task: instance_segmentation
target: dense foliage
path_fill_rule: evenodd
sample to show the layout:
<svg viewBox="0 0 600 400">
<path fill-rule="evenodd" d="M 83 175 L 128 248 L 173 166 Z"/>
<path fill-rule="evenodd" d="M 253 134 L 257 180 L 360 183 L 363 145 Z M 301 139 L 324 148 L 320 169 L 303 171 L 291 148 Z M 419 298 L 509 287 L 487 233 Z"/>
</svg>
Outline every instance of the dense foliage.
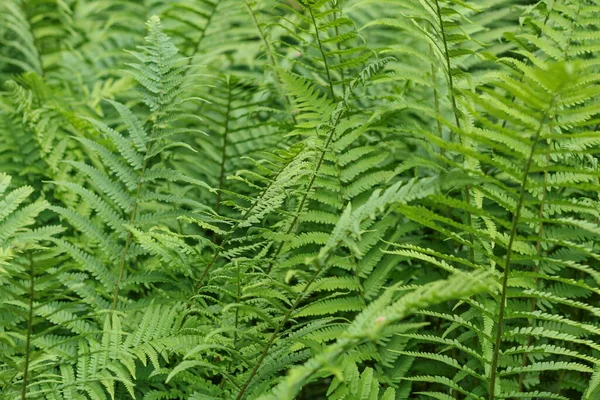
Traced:
<svg viewBox="0 0 600 400">
<path fill-rule="evenodd" d="M 600 151 L 600 0 L 1 0 L 0 9 L 0 399 L 100 399 L 439 399 L 600 399 L 600 172 L 597 165 Z"/>
</svg>

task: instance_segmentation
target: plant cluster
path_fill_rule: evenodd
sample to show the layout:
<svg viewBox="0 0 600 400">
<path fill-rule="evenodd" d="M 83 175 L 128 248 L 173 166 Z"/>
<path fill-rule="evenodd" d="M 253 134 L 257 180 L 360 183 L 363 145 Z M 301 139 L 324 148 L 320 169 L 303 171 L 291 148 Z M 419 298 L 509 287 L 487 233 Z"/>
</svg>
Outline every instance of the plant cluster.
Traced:
<svg viewBox="0 0 600 400">
<path fill-rule="evenodd" d="M 0 399 L 96 400 L 327 399 L 335 400 L 456 399 L 600 399 L 600 132 L 600 0 L 2 0 L 0 10 Z"/>
</svg>

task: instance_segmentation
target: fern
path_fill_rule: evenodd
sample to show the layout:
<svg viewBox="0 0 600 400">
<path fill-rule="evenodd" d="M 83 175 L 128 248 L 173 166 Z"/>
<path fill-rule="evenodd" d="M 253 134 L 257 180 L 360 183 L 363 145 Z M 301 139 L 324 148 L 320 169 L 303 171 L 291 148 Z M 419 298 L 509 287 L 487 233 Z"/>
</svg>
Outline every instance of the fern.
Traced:
<svg viewBox="0 0 600 400">
<path fill-rule="evenodd" d="M 58 304 L 51 302 L 62 288 L 53 270 L 57 264 L 51 260 L 53 252 L 44 246 L 53 235 L 61 233 L 63 229 L 57 226 L 34 227 L 40 214 L 47 209 L 48 203 L 42 199 L 27 204 L 28 199 L 33 192 L 33 188 L 26 186 L 6 192 L 11 180 L 10 176 L 4 174 L 0 176 L 0 190 L 2 210 L 0 217 L 0 263 L 0 284 L 2 288 L 2 325 L 0 325 L 2 355 L 0 369 L 3 396 L 24 398 L 31 392 L 45 379 L 43 370 L 52 360 L 55 352 L 46 350 L 44 340 L 56 326 L 62 325 L 80 333 L 84 333 L 68 322 L 69 311 L 65 308 L 62 315 L 55 317 L 51 314 L 57 311 Z M 48 303 L 43 307 L 37 304 L 36 293 L 41 290 L 47 291 L 45 299 Z"/>
<path fill-rule="evenodd" d="M 598 207 L 599 43 L 597 0 L 242 0 L 147 0 L 143 1 L 7 0 L 0 5 L 0 395 L 8 399 L 405 399 L 597 399 L 600 393 Z"/>
</svg>

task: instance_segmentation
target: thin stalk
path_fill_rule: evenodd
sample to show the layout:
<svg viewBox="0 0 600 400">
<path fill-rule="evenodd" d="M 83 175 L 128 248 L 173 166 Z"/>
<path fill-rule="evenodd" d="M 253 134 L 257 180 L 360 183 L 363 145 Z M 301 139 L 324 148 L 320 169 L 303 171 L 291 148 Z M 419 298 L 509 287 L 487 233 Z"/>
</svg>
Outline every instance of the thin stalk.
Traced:
<svg viewBox="0 0 600 400">
<path fill-rule="evenodd" d="M 564 369 L 563 369 L 560 374 L 557 383 L 557 393 L 560 397 L 561 393 L 561 386 L 564 379 L 567 371 Z"/>
<path fill-rule="evenodd" d="M 544 204 L 546 198 L 547 192 L 545 185 L 547 180 L 547 171 L 544 171 L 544 191 L 542 200 L 540 206 L 539 215 L 541 219 L 543 214 Z M 538 230 L 538 241 L 536 245 L 536 251 L 539 256 L 541 250 L 541 237 L 543 233 L 543 223 L 540 223 Z M 520 372 L 518 379 L 518 392 L 521 392 L 523 387 L 523 381 L 524 375 Z M 527 364 L 527 353 L 523 353 L 522 358 L 521 365 L 524 366 Z M 535 311 L 536 307 L 536 301 L 535 297 L 532 301 L 532 311 Z M 545 26 L 549 19 L 549 13 L 544 17 L 543 26 Z M 519 79 L 519 83 L 523 82 L 525 74 L 523 73 Z M 504 120 L 502 124 L 502 128 L 506 127 L 508 121 Z M 540 30 L 536 36 L 539 39 L 542 35 L 542 30 Z M 531 60 L 529 57 L 526 62 L 527 67 L 531 64 Z M 531 345 L 532 341 L 532 337 L 528 337 L 528 345 Z M 516 95 L 512 95 L 511 103 L 515 101 Z M 493 380 L 491 384 L 495 386 L 495 382 Z M 493 387 L 489 392 L 493 394 Z M 501 329 L 500 325 L 497 329 Z M 498 338 L 496 338 L 496 342 L 498 342 Z M 495 347 L 499 347 L 497 343 Z"/>
<path fill-rule="evenodd" d="M 192 52 L 189 56 L 188 65 L 191 65 L 194 57 L 199 51 L 202 43 L 206 35 L 206 32 L 213 18 L 220 3 L 220 1 L 217 1 L 212 8 L 211 12 L 208 16 L 205 24 L 203 29 L 201 30 L 201 34 Z"/>
<path fill-rule="evenodd" d="M 283 320 L 279 323 L 275 330 L 269 339 L 260 357 L 243 386 L 236 399 L 240 400 L 258 371 L 268 354 L 270 348 L 278 337 L 281 330 L 288 321 L 303 299 L 303 294 L 306 293 L 316 278 L 320 275 L 328 261 L 330 254 L 328 254 L 326 258 L 322 261 L 317 269 L 306 284 L 301 293 L 292 306 L 284 316 Z M 313 175 L 307 187 L 307 189 L 300 203 L 292 223 L 288 229 L 286 235 L 290 233 L 294 228 L 304 204 L 307 199 L 316 179 L 317 173 L 322 163 L 327 149 L 334 136 L 335 128 L 339 122 L 342 113 L 339 113 L 329 133 L 323 150 L 318 161 Z M 276 257 L 282 250 L 284 243 L 282 242 L 276 251 L 274 257 Z M 268 266 L 267 275 L 272 268 L 273 262 Z"/>
<path fill-rule="evenodd" d="M 237 284 L 236 303 L 240 304 L 241 294 L 241 286 L 240 275 L 241 277 L 240 265 L 238 261 L 237 266 Z M 238 333 L 239 315 L 239 307 L 236 307 L 235 318 L 234 344 L 234 348 L 237 350 Z"/>
<path fill-rule="evenodd" d="M 543 192 L 539 210 L 538 217 L 542 220 L 548 191 L 546 186 L 548 178 L 548 172 L 547 170 L 544 171 L 543 188 Z M 537 233 L 538 239 L 536 245 L 536 252 L 538 256 L 541 256 L 542 250 L 542 236 L 544 232 L 544 226 L 543 222 L 540 222 Z M 520 372 L 518 380 L 518 392 L 522 392 L 523 380 L 524 374 Z M 522 356 L 522 367 L 527 366 L 527 354 L 525 351 Z M 537 304 L 537 299 L 533 298 L 532 302 L 531 311 L 535 311 Z M 529 347 L 532 344 L 533 340 L 532 336 L 529 336 L 527 343 Z M 549 163 L 550 157 L 549 153 L 546 153 L 546 162 Z M 538 283 L 539 279 L 535 277 L 536 288 Z M 534 272 L 537 272 L 538 268 L 534 266 Z"/>
<path fill-rule="evenodd" d="M 336 99 L 333 83 L 327 59 L 322 43 L 317 23 L 315 18 L 313 12 L 311 5 L 307 5 L 310 15 L 315 31 L 318 47 L 320 51 L 323 60 L 328 82 L 331 96 L 335 103 Z"/>
<path fill-rule="evenodd" d="M 306 190 L 301 200 L 294 217 L 286 233 L 287 236 L 295 229 L 298 219 L 310 192 L 311 191 L 325 156 L 327 150 L 333 138 L 335 132 L 335 128 L 338 124 L 342 116 L 340 112 L 337 116 L 329 133 L 319 158 L 316 165 L 315 170 L 309 182 Z M 307 5 L 315 31 L 318 44 L 324 64 L 328 80 L 330 93 L 334 102 L 337 101 L 326 55 L 325 54 L 320 37 L 319 30 L 311 6 Z M 277 257 L 283 249 L 284 242 L 281 242 L 275 252 L 273 258 Z M 274 262 L 271 261 L 266 271 L 267 275 L 271 272 Z"/>
<path fill-rule="evenodd" d="M 437 81 L 437 75 L 435 67 L 433 61 L 431 64 L 431 70 L 433 85 L 433 89 L 434 103 L 436 114 L 439 115 L 440 113 L 439 97 L 436 83 Z M 441 122 L 436 118 L 437 129 L 439 137 L 443 139 L 442 127 Z M 443 156 L 444 153 L 444 149 L 442 147 L 440 151 Z M 433 55 L 433 51 L 430 44 L 430 51 Z"/>
<path fill-rule="evenodd" d="M 238 338 L 239 316 L 239 307 L 236 307 L 234 322 L 234 334 L 233 347 L 237 352 L 238 344 Z M 236 304 L 240 304 L 241 294 L 241 283 L 240 279 L 241 273 L 240 263 L 236 261 L 237 277 L 237 282 L 236 287 L 237 285 L 236 298 Z M 228 364 L 227 373 L 228 375 L 233 365 L 233 359 L 231 359 Z M 221 382 L 221 387 L 224 385 L 225 381 L 224 378 Z M 232 383 L 236 383 L 232 381 Z"/>
<path fill-rule="evenodd" d="M 206 277 L 228 242 L 231 238 L 234 232 L 236 232 L 239 226 L 250 214 L 256 206 L 264 197 L 270 188 L 277 179 L 282 172 L 289 164 L 293 160 L 290 160 L 282 166 L 275 176 L 263 190 L 259 196 L 251 206 L 246 211 L 239 220 L 223 239 L 220 246 L 213 256 L 211 260 L 207 265 L 203 273 L 194 287 L 194 291 L 197 292 L 202 286 Z"/>
<path fill-rule="evenodd" d="M 219 214 L 221 200 L 222 190 L 224 184 L 226 156 L 227 156 L 226 151 L 228 143 L 229 125 L 232 98 L 232 94 L 230 78 L 227 78 L 228 91 L 227 104 L 226 117 L 224 129 L 221 155 L 220 170 L 219 181 L 218 185 L 216 198 L 215 213 Z"/>
<path fill-rule="evenodd" d="M 278 337 L 281 330 L 289 320 L 304 298 L 304 296 L 308 291 L 316 279 L 320 276 L 328 262 L 332 254 L 331 251 L 323 256 L 317 263 L 317 268 L 315 272 L 307 282 L 296 300 L 293 304 L 291 308 L 287 311 L 282 320 L 278 325 L 265 346 L 257 363 L 251 371 L 250 375 L 242 386 L 242 388 L 238 394 L 236 400 L 240 400 L 243 396 L 268 354 L 270 348 Z M 343 240 L 339 240 L 333 248 L 335 248 L 341 244 Z"/>
<path fill-rule="evenodd" d="M 317 174 L 324 160 L 325 155 L 335 133 L 335 129 L 341 117 L 341 112 L 337 117 L 331 129 L 330 130 L 322 151 L 320 155 L 310 180 L 295 213 L 294 217 L 289 227 L 286 231 L 286 235 L 289 235 L 295 228 L 303 208 L 306 202 L 316 180 Z M 275 252 L 272 258 L 276 258 L 282 250 L 285 242 L 281 242 Z M 271 261 L 266 271 L 268 275 L 270 273 L 275 261 Z"/>
<path fill-rule="evenodd" d="M 281 330 L 289 320 L 294 312 L 300 304 L 304 298 L 304 295 L 309 289 L 315 280 L 321 273 L 325 267 L 329 258 L 329 255 L 326 259 L 321 261 L 319 266 L 315 272 L 311 277 L 294 303 L 291 308 L 287 311 L 282 320 L 277 326 L 275 330 L 271 335 L 258 360 L 251 372 L 250 375 L 242 386 L 240 391 L 235 400 L 240 400 L 245 393 L 253 379 L 256 375 L 260 367 L 268 355 L 270 348 L 278 337 Z"/>
<path fill-rule="evenodd" d="M 269 40 L 267 39 L 266 34 L 263 28 L 259 22 L 254 12 L 249 4 L 247 0 L 244 0 L 244 4 L 249 13 L 263 43 L 267 51 L 267 56 L 268 56 L 272 66 L 276 68 L 277 64 L 275 60 L 274 53 Z M 284 97 L 287 104 L 291 111 L 292 107 L 292 103 L 288 95 L 284 93 Z M 297 121 L 292 111 L 290 114 L 294 124 L 297 125 Z M 279 85 L 281 85 L 281 82 L 278 76 Z"/>
<path fill-rule="evenodd" d="M 31 255 L 29 255 L 29 269 L 28 308 L 27 331 L 26 337 L 25 360 L 23 375 L 23 384 L 22 388 L 21 399 L 24 400 L 27 398 L 27 391 L 29 380 L 29 371 L 31 355 L 31 339 L 33 331 L 33 312 L 35 289 L 35 278 L 34 274 L 35 272 L 33 260 Z"/>
<path fill-rule="evenodd" d="M 543 119 L 534 135 L 529 155 L 523 173 L 519 195 L 515 211 L 513 215 L 511 230 L 507 247 L 507 252 L 505 260 L 500 303 L 495 342 L 492 358 L 490 373 L 489 400 L 495 400 L 495 389 L 498 360 L 502 338 L 502 328 L 506 304 L 512 249 L 517 233 L 518 224 L 520 219 L 523 204 L 525 196 L 527 182 L 536 147 L 547 118 L 548 111 L 553 107 L 554 98 L 549 108 L 547 109 Z"/>
<path fill-rule="evenodd" d="M 145 172 L 148 167 L 149 161 L 148 157 L 152 152 L 153 146 L 156 136 L 156 131 L 157 127 L 160 123 L 160 116 L 163 111 L 161 106 L 159 109 L 154 111 L 150 116 L 146 122 L 146 125 L 151 125 L 151 131 L 149 137 L 149 142 L 144 155 L 142 168 L 140 173 L 132 210 L 130 214 L 129 224 L 133 224 L 136 218 L 139 204 L 139 200 L 143 186 L 143 180 Z M 127 260 L 127 255 L 133 240 L 133 233 L 130 231 L 127 236 L 125 247 L 119 264 L 119 269 L 118 278 L 113 293 L 112 307 L 110 308 L 114 311 L 117 307 L 118 303 L 118 298 Z"/>
<path fill-rule="evenodd" d="M 459 130 L 461 129 L 461 124 L 455 95 L 454 82 L 446 35 L 441 9 L 438 0 L 435 1 L 437 15 L 440 27 L 440 31 L 444 48 L 444 54 L 447 72 L 448 72 L 448 82 L 450 98 L 456 125 Z M 469 233 L 470 244 L 469 249 L 470 261 L 475 262 L 474 243 L 473 235 Z M 464 194 L 466 203 L 470 205 L 471 203 L 470 187 L 466 185 Z M 472 215 L 470 211 L 467 211 L 467 223 L 470 228 L 472 225 Z M 453 141 L 454 136 L 454 132 L 450 131 L 450 141 Z"/>
<path fill-rule="evenodd" d="M 119 272 L 118 277 L 113 293 L 113 298 L 111 310 L 112 308 L 113 312 L 116 308 L 118 303 L 118 298 L 120 290 L 120 285 L 122 281 L 125 269 L 126 262 L 129 249 L 133 240 L 133 233 L 129 232 L 127 236 L 125 247 L 123 251 L 119 265 Z M 143 166 L 140 176 L 140 180 L 137 187 L 135 196 L 133 209 L 130 215 L 129 223 L 133 224 L 137 215 L 138 202 L 143 184 L 142 181 L 147 165 L 147 160 L 145 160 Z M 148 148 L 147 155 L 149 151 Z"/>
<path fill-rule="evenodd" d="M 440 5 L 438 0 L 435 1 L 436 7 L 436 11 L 440 26 L 440 32 L 442 36 L 442 40 L 444 48 L 444 55 L 447 69 L 448 73 L 448 81 L 451 101 L 455 119 L 457 127 L 460 128 L 460 122 L 456 99 L 454 95 L 454 83 L 448 47 L 447 42 L 446 34 L 442 17 Z"/>
<path fill-rule="evenodd" d="M 342 93 L 346 93 L 346 86 L 344 69 L 342 67 L 340 70 L 342 89 Z M 340 42 L 337 42 L 336 45 L 338 51 L 340 55 L 339 54 L 338 58 L 340 65 L 343 61 L 341 54 L 342 49 L 341 46 Z M 339 28 L 336 24 L 335 28 L 335 32 L 336 36 L 339 36 Z M 337 12 L 335 12 L 334 15 L 334 19 L 337 19 Z"/>
<path fill-rule="evenodd" d="M 151 153 L 153 141 L 152 140 L 155 136 L 158 123 L 155 119 L 155 113 L 149 118 L 149 122 L 154 120 L 150 136 L 150 143 L 148 146 L 144 155 L 144 160 L 140 174 L 133 205 L 133 208 L 130 214 L 129 225 L 133 224 L 137 216 L 138 203 L 143 185 L 143 178 L 148 165 L 147 155 Z M 118 303 L 118 298 L 127 260 L 128 252 L 133 240 L 133 233 L 129 232 L 127 236 L 125 247 L 119 264 L 119 272 L 117 281 L 113 293 L 113 297 L 111 309 L 112 311 L 116 310 Z"/>
</svg>

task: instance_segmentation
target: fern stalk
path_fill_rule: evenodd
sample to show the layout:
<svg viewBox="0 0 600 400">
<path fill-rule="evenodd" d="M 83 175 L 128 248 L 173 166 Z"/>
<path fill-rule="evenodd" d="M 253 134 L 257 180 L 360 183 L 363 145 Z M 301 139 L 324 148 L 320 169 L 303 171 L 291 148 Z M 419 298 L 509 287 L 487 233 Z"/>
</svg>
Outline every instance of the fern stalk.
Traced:
<svg viewBox="0 0 600 400">
<path fill-rule="evenodd" d="M 541 220 L 538 228 L 537 236 L 538 234 L 538 239 L 536 243 L 536 252 L 538 256 L 541 256 L 542 246 L 542 237 L 544 230 L 544 224 L 542 220 L 548 191 L 546 186 L 548 178 L 548 171 L 544 169 L 543 189 L 542 198 L 540 204 L 538 216 Z M 518 382 L 519 392 L 522 391 L 523 383 L 523 373 L 519 374 Z M 531 312 L 535 311 L 537 304 L 537 298 L 533 297 L 532 301 Z M 527 362 L 527 353 L 525 352 L 522 357 L 522 367 L 526 366 Z M 529 347 L 533 341 L 530 335 L 527 342 Z M 546 161 L 549 162 L 550 157 L 549 153 L 546 153 Z M 536 288 L 538 283 L 539 278 L 535 278 Z M 537 272 L 538 268 L 534 266 L 534 272 Z"/>
<path fill-rule="evenodd" d="M 29 255 L 29 275 L 28 300 L 28 307 L 27 328 L 25 350 L 25 363 L 23 373 L 23 383 L 21 395 L 21 399 L 24 400 L 27 398 L 27 392 L 29 381 L 29 371 L 31 355 L 31 339 L 33 332 L 33 312 L 35 289 L 34 263 L 31 255 Z"/>
<path fill-rule="evenodd" d="M 289 320 L 296 309 L 297 309 L 304 298 L 304 294 L 308 291 L 316 279 L 321 273 L 325 267 L 331 253 L 324 259 L 317 262 L 320 263 L 316 271 L 307 282 L 292 306 L 286 313 L 280 323 L 276 326 L 275 330 L 271 335 L 258 360 L 251 372 L 250 375 L 242 386 L 240 391 L 235 400 L 241 400 L 248 387 L 256 375 L 258 371 L 268 354 L 271 347 L 279 336 L 281 330 Z"/>
<path fill-rule="evenodd" d="M 569 51 L 573 41 L 573 35 L 575 30 L 573 27 L 574 23 L 578 20 L 581 12 L 581 8 L 584 1 L 579 1 L 577 6 L 577 10 L 574 16 L 569 25 L 569 31 L 570 29 L 569 36 L 567 42 L 567 44 L 564 51 L 564 56 L 566 61 L 570 60 L 569 59 Z"/>
<path fill-rule="evenodd" d="M 222 147 L 220 167 L 219 180 L 216 197 L 215 213 L 219 214 L 221 199 L 222 189 L 224 185 L 225 173 L 225 166 L 227 153 L 226 150 L 228 144 L 229 124 L 231 108 L 232 98 L 230 76 L 227 77 L 228 91 L 226 117 L 224 124 L 223 142 Z"/>
<path fill-rule="evenodd" d="M 339 112 L 336 116 L 316 165 L 315 169 L 308 184 L 305 192 L 300 202 L 294 217 L 286 233 L 287 236 L 295 229 L 298 219 L 310 192 L 316 180 L 317 174 L 320 169 L 325 157 L 326 152 L 332 140 L 335 133 L 335 130 L 342 116 L 343 112 Z M 334 91 L 334 87 L 330 72 L 329 66 L 326 55 L 323 48 L 316 20 L 313 13 L 311 5 L 307 4 L 310 15 L 315 31 L 315 35 L 318 45 L 324 64 L 329 86 L 330 93 L 334 102 L 336 101 L 336 96 Z M 275 258 L 279 255 L 283 248 L 285 242 L 281 242 L 274 254 L 273 258 Z M 267 269 L 267 275 L 271 272 L 274 263 L 272 260 Z"/>
<path fill-rule="evenodd" d="M 442 12 L 439 4 L 439 0 L 435 0 L 436 9 L 436 13 L 439 23 L 443 46 L 444 46 L 444 55 L 448 77 L 448 87 L 451 103 L 456 125 L 458 129 L 461 129 L 461 124 L 456 99 L 455 94 L 454 81 L 450 59 L 446 32 L 442 16 Z M 474 238 L 471 232 L 469 234 L 469 240 L 471 244 L 469 247 L 469 253 L 471 262 L 475 260 L 474 247 Z M 465 202 L 470 205 L 471 203 L 470 186 L 467 185 L 464 190 Z M 467 223 L 469 227 L 472 227 L 472 213 L 467 210 Z M 450 131 L 450 141 L 454 141 L 454 132 Z M 434 98 L 436 107 L 437 107 L 437 93 Z"/>
<path fill-rule="evenodd" d="M 260 24 L 255 14 L 247 0 L 244 0 L 244 4 L 250 15 L 252 19 L 253 23 L 258 31 L 261 39 L 266 48 L 268 56 L 273 66 L 277 65 L 276 64 L 271 45 L 269 41 L 266 37 L 265 31 Z"/>
<path fill-rule="evenodd" d="M 239 307 L 236 307 L 234 319 L 233 345 L 233 347 L 237 352 L 238 348 L 238 344 L 239 336 L 238 338 L 239 322 Z M 239 262 L 236 262 L 236 304 L 240 304 L 241 294 L 241 285 L 240 274 L 241 276 L 240 266 Z M 228 364 L 226 376 L 231 382 L 235 384 L 229 373 L 233 365 L 234 360 L 232 358 Z M 222 388 L 225 383 L 225 380 L 221 380 L 220 387 Z M 235 385 L 240 389 L 240 386 Z"/>
<path fill-rule="evenodd" d="M 253 23 L 258 31 L 260 37 L 266 49 L 267 54 L 271 63 L 273 67 L 277 66 L 271 44 L 267 37 L 265 32 L 263 28 L 260 24 L 255 14 L 247 0 L 244 0 L 244 4 L 246 8 L 252 19 Z M 292 107 L 292 103 L 288 95 L 284 93 L 284 97 L 290 111 Z M 292 111 L 290 114 L 293 122 L 296 126 L 297 121 L 295 116 Z M 280 84 L 282 82 L 278 79 Z"/>
<path fill-rule="evenodd" d="M 122 256 L 119 265 L 119 271 L 117 280 L 113 294 L 112 308 L 110 310 L 115 311 L 118 303 L 118 298 L 120 290 L 120 285 L 122 281 L 124 273 L 128 252 L 130 247 L 133 240 L 133 233 L 129 231 L 126 241 Z M 130 217 L 129 223 L 132 224 L 136 218 L 137 212 L 138 203 L 141 192 L 142 186 L 142 182 L 141 180 L 144 174 L 147 164 L 147 160 L 145 160 L 141 173 L 140 178 L 136 191 L 133 208 L 131 212 Z"/>
<path fill-rule="evenodd" d="M 220 2 L 216 2 L 212 8 L 210 13 L 207 17 L 206 22 L 203 28 L 200 33 L 200 36 L 192 52 L 189 57 L 188 65 L 192 66 L 194 56 L 200 51 L 201 45 L 203 41 L 206 36 L 206 33 L 217 11 Z"/>
<path fill-rule="evenodd" d="M 314 185 L 318 173 L 324 160 L 327 151 L 335 133 L 336 128 L 341 118 L 342 113 L 338 113 L 334 122 L 331 127 L 313 173 L 299 204 L 293 219 L 285 234 L 286 236 L 292 233 L 296 226 L 303 208 Z M 281 242 L 273 255 L 274 260 L 281 252 L 284 246 L 285 242 Z M 270 273 L 275 261 L 271 261 L 266 271 L 267 275 Z"/>
<path fill-rule="evenodd" d="M 456 100 L 454 93 L 454 82 L 452 73 L 452 69 L 450 60 L 448 47 L 446 34 L 442 17 L 441 10 L 439 3 L 439 0 L 435 0 L 437 17 L 440 25 L 440 32 L 442 37 L 442 41 L 444 48 L 444 55 L 447 69 L 448 73 L 448 81 L 451 103 L 454 114 L 456 125 L 460 130 L 460 122 Z"/>
<path fill-rule="evenodd" d="M 311 5 L 307 3 L 307 7 L 315 30 L 315 37 L 317 41 L 318 47 L 321 54 L 323 60 L 328 82 L 331 95 L 333 101 L 336 101 L 336 98 L 328 62 L 322 43 L 322 42 L 317 24 Z"/>
<path fill-rule="evenodd" d="M 242 222 L 248 217 L 253 210 L 268 192 L 268 191 L 279 176 L 292 160 L 291 158 L 289 161 L 282 166 L 274 177 L 270 181 L 253 203 L 245 212 L 239 220 L 223 239 L 219 247 L 211 260 L 207 265 L 198 281 L 194 287 L 194 292 L 197 292 L 202 286 L 209 272 L 231 238 L 233 234 L 237 231 Z"/>
<path fill-rule="evenodd" d="M 143 184 L 143 178 L 148 165 L 148 160 L 147 156 L 151 153 L 153 142 L 156 132 L 156 128 L 158 124 L 157 115 L 160 110 L 152 114 L 148 120 L 153 122 L 150 138 L 150 143 L 147 147 L 146 151 L 144 155 L 144 160 L 140 174 L 132 209 L 130 216 L 129 223 L 133 224 L 137 216 L 137 210 Z M 119 272 L 118 277 L 113 294 L 112 311 L 116 310 L 120 288 L 124 273 L 127 259 L 128 252 L 133 240 L 133 234 L 130 230 L 127 237 L 125 247 L 119 265 Z"/>
<path fill-rule="evenodd" d="M 434 63 L 431 63 L 431 71 L 433 86 L 434 107 L 436 115 L 440 115 L 440 104 L 439 100 L 438 89 L 436 85 L 437 81 L 437 75 Z M 442 126 L 440 120 L 436 118 L 436 124 L 439 137 L 443 138 Z M 429 46 L 430 51 L 433 57 L 434 56 L 432 48 L 430 44 Z M 443 155 L 445 151 L 442 147 L 439 152 Z"/>
<path fill-rule="evenodd" d="M 340 71 L 341 82 L 342 86 L 342 93 L 346 93 L 346 86 L 344 69 L 342 68 Z M 341 64 L 343 60 L 341 54 L 342 52 L 342 48 L 340 42 L 336 42 L 336 46 L 338 53 L 339 51 L 338 59 L 340 64 Z M 339 36 L 339 26 L 336 25 L 334 29 L 335 29 L 335 33 L 336 37 Z M 336 11 L 334 14 L 334 19 L 337 19 L 338 14 Z"/>
<path fill-rule="evenodd" d="M 505 259 L 501 294 L 495 341 L 490 369 L 489 400 L 495 400 L 495 391 L 498 360 L 502 338 L 502 328 L 507 298 L 508 282 L 510 271 L 510 265 L 513 247 L 514 242 L 517 234 L 517 230 L 525 197 L 526 187 L 536 147 L 549 112 L 553 107 L 555 99 L 554 98 L 546 111 L 538 128 L 533 137 L 533 141 L 530 151 L 523 173 L 519 195 L 514 215 L 512 220 L 510 236 L 508 241 L 506 258 Z"/>
</svg>

